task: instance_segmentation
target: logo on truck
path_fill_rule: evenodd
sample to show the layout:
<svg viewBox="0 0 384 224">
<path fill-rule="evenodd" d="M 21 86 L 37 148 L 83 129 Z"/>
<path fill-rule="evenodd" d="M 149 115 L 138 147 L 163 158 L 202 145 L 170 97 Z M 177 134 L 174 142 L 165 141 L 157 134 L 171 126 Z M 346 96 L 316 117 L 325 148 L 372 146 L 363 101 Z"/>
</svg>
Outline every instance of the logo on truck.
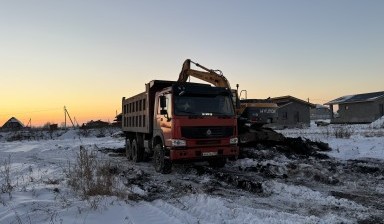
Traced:
<svg viewBox="0 0 384 224">
<path fill-rule="evenodd" d="M 268 108 L 263 108 L 265 109 L 260 109 L 260 113 L 276 113 L 276 109 Z"/>
</svg>

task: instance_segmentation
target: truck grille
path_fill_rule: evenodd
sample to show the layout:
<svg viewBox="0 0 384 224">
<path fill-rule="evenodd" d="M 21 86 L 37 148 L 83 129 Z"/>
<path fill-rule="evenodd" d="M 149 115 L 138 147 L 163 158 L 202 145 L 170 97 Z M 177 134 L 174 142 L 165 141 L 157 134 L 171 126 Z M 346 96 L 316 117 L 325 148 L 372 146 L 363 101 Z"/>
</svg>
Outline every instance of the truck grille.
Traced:
<svg viewBox="0 0 384 224">
<path fill-rule="evenodd" d="M 219 140 L 197 140 L 196 143 L 196 145 L 218 145 L 222 142 Z"/>
<path fill-rule="evenodd" d="M 220 127 L 214 126 L 209 126 L 205 127 L 182 127 L 181 129 L 181 133 L 183 137 L 188 138 L 200 139 L 209 138 L 223 138 L 232 136 L 234 133 L 234 127 L 226 127 L 218 126 Z"/>
</svg>

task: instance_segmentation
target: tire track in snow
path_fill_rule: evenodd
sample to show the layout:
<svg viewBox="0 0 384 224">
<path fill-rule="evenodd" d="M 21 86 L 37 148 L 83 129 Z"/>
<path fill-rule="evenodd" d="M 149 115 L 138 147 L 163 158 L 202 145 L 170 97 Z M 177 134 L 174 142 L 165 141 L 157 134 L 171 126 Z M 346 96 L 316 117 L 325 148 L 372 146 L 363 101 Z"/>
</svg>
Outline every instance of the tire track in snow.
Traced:
<svg viewBox="0 0 384 224">
<path fill-rule="evenodd" d="M 159 223 L 159 220 L 161 220 L 161 223 L 167 224 L 169 223 L 176 224 L 181 223 L 179 224 L 186 223 L 174 216 L 169 213 L 164 212 L 163 210 L 159 208 L 160 204 L 165 202 L 152 203 L 148 202 L 140 202 L 136 205 L 131 207 L 129 210 L 127 218 L 132 224 L 149 223 Z"/>
</svg>

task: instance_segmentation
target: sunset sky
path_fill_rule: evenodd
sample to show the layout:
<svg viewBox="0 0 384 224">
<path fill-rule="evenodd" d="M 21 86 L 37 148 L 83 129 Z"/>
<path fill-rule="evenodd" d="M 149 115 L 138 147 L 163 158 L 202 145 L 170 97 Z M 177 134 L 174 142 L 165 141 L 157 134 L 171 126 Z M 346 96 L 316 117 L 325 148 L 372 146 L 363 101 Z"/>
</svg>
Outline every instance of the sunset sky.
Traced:
<svg viewBox="0 0 384 224">
<path fill-rule="evenodd" d="M 340 96 L 368 92 L 384 91 L 384 1 L 380 0 L 323 0 L 319 1 L 297 0 L 274 0 L 268 1 L 248 0 L 236 1 L 218 0 L 200 1 L 166 0 L 162 1 L 96 0 L 20 0 L 0 1 L 0 127 L 12 116 L 27 124 L 30 118 L 34 127 L 48 122 L 62 124 L 64 120 L 64 106 L 66 106 L 72 118 L 76 118 L 79 124 L 91 120 L 113 121 L 116 114 L 121 112 L 121 98 L 144 91 L 144 84 L 154 79 L 176 80 L 185 59 L 189 58 L 209 68 L 221 70 L 234 88 L 239 83 L 241 90 L 247 90 L 247 98 L 263 98 L 289 95 L 315 103 L 323 104 Z"/>
</svg>

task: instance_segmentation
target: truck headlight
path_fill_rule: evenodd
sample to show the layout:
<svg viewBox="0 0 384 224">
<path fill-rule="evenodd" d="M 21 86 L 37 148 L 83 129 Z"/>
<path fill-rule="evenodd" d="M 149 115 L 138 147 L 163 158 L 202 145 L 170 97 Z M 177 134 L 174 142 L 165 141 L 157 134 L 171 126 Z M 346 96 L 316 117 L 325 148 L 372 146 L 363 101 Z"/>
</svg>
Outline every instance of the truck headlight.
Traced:
<svg viewBox="0 0 384 224">
<path fill-rule="evenodd" d="M 238 143 L 238 139 L 236 136 L 235 138 L 231 138 L 230 140 L 230 144 L 237 144 Z"/>
<path fill-rule="evenodd" d="M 171 145 L 174 147 L 181 147 L 186 146 L 186 142 L 185 140 L 177 139 L 171 139 L 170 142 L 171 140 Z"/>
</svg>

